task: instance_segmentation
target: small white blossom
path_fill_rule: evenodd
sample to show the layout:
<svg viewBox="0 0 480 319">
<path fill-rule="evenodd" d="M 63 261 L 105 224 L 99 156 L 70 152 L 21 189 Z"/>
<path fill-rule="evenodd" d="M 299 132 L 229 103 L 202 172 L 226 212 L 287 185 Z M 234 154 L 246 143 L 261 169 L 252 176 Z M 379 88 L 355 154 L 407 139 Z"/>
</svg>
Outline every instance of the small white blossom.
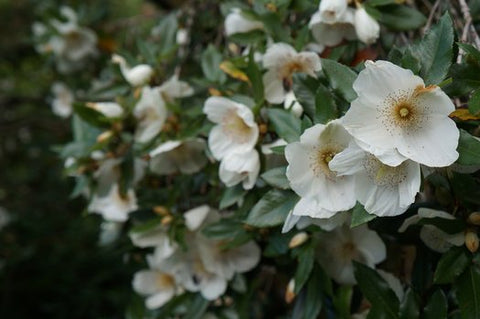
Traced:
<svg viewBox="0 0 480 319">
<path fill-rule="evenodd" d="M 112 57 L 112 62 L 120 65 L 120 69 L 123 76 L 128 83 L 133 86 L 141 86 L 149 82 L 154 72 L 153 68 L 147 64 L 140 64 L 133 67 L 129 66 L 124 58 L 118 54 L 114 54 Z"/>
<path fill-rule="evenodd" d="M 291 111 L 295 116 L 300 117 L 303 113 L 303 108 L 302 106 L 298 101 L 293 91 L 293 90 L 287 93 L 285 97 L 284 104 L 284 108 Z"/>
<path fill-rule="evenodd" d="M 343 39 L 350 40 L 356 39 L 356 33 L 354 25 L 354 9 L 348 7 L 344 14 L 338 18 L 338 21 L 331 23 L 326 22 L 318 10 L 311 18 L 309 25 L 313 36 L 317 43 L 324 46 L 335 46 L 341 43 Z"/>
<path fill-rule="evenodd" d="M 404 213 L 415 200 L 415 197 L 420 188 L 421 180 L 420 167 L 418 163 L 408 160 L 395 167 L 389 166 L 383 163 L 373 155 L 360 148 L 356 143 L 352 142 L 345 150 L 336 155 L 329 164 L 329 168 L 340 176 L 354 176 L 355 180 L 355 194 L 358 201 L 364 206 L 366 211 L 377 216 L 394 216 Z"/>
<path fill-rule="evenodd" d="M 459 131 L 452 119 L 448 116 L 455 108 L 449 97 L 437 86 L 431 85 L 426 87 L 422 79 L 414 75 L 411 70 L 404 69 L 387 61 L 366 61 L 364 70 L 362 70 L 353 84 L 353 88 L 358 96 L 352 103 L 344 118 L 344 126 L 354 137 L 369 147 L 358 144 L 375 155 L 386 164 L 393 166 L 397 166 L 407 158 L 422 164 L 433 167 L 441 167 L 450 165 L 460 156 L 456 150 L 459 137 Z"/>
<path fill-rule="evenodd" d="M 241 183 L 244 189 L 250 189 L 254 186 L 260 171 L 260 160 L 258 152 L 254 149 L 240 153 L 230 153 L 222 159 L 219 169 L 219 178 L 227 187 L 231 187 Z"/>
<path fill-rule="evenodd" d="M 244 33 L 258 29 L 261 30 L 264 28 L 262 21 L 256 21 L 248 18 L 244 15 L 240 9 L 234 8 L 231 13 L 228 14 L 225 20 L 224 27 L 225 25 L 225 32 L 227 36 L 237 33 Z"/>
<path fill-rule="evenodd" d="M 347 10 L 347 0 L 321 0 L 319 7 L 319 12 L 322 18 L 325 23 L 332 24 L 338 22 L 345 14 Z"/>
<path fill-rule="evenodd" d="M 170 102 L 177 98 L 181 98 L 190 96 L 194 94 L 194 89 L 186 82 L 178 80 L 178 75 L 174 75 L 160 86 L 158 89 L 161 93 L 162 96 L 166 102 Z"/>
<path fill-rule="evenodd" d="M 251 110 L 246 106 L 223 97 L 211 97 L 206 100 L 203 111 L 207 116 L 209 120 L 217 124 L 210 132 L 208 140 L 209 147 L 214 157 L 219 161 L 229 154 L 234 153 L 243 153 L 251 150 L 257 142 L 259 134 L 259 129 Z"/>
<path fill-rule="evenodd" d="M 317 254 L 318 260 L 323 267 L 327 274 L 340 284 L 355 284 L 356 282 L 354 275 L 352 260 L 363 263 L 372 268 L 386 258 L 386 246 L 376 232 L 370 230 L 365 224 L 351 229 L 349 226 L 345 225 L 330 232 L 320 233 L 320 243 L 317 249 Z"/>
<path fill-rule="evenodd" d="M 436 226 L 427 224 L 422 226 L 420 230 L 420 237 L 427 247 L 439 253 L 445 253 L 453 246 L 462 246 L 466 240 L 463 232 L 453 234 L 449 234 L 443 231 Z M 431 218 L 441 218 L 454 221 L 455 217 L 445 212 L 428 208 L 422 208 L 424 207 L 418 209 L 418 214 L 407 218 L 400 227 L 398 231 L 403 232 L 410 226 L 417 223 L 422 219 Z"/>
<path fill-rule="evenodd" d="M 328 163 L 339 153 L 347 147 L 351 138 L 341 124 L 340 120 L 330 121 L 327 125 L 318 124 L 306 130 L 300 137 L 300 141 L 289 144 L 285 149 L 285 155 L 289 164 L 286 173 L 291 187 L 301 198 L 294 208 L 293 215 L 308 216 L 316 218 L 328 218 L 340 211 L 351 209 L 355 205 L 354 180 L 352 176 L 339 176 L 329 168 Z"/>
<path fill-rule="evenodd" d="M 134 137 L 137 142 L 142 143 L 148 142 L 156 136 L 162 129 L 167 117 L 167 110 L 163 99 L 158 88 L 153 88 L 146 86 L 142 90 L 142 94 L 140 99 L 135 106 L 133 113 L 138 122 Z"/>
<path fill-rule="evenodd" d="M 101 113 L 105 116 L 109 118 L 117 118 L 122 116 L 124 112 L 122 106 L 121 107 L 118 103 L 112 102 L 90 102 L 85 105 Z"/>
<path fill-rule="evenodd" d="M 114 184 L 110 189 L 110 191 L 104 196 L 99 196 L 95 193 L 88 207 L 88 211 L 101 214 L 105 220 L 111 221 L 122 222 L 128 220 L 128 214 L 138 209 L 136 197 L 133 190 L 129 189 L 126 194 L 120 194 L 118 184 Z"/>
<path fill-rule="evenodd" d="M 355 10 L 354 22 L 356 33 L 359 39 L 366 44 L 370 44 L 375 42 L 379 38 L 380 27 L 377 21 L 368 14 L 363 6 L 361 6 Z"/>
<path fill-rule="evenodd" d="M 202 139 L 191 139 L 193 140 L 179 141 L 169 141 L 162 144 L 157 147 L 148 154 L 151 156 L 150 167 L 153 172 L 163 175 L 167 175 L 179 172 L 183 174 L 192 174 L 201 170 L 207 163 L 207 159 L 205 155 L 206 145 L 205 141 Z"/>
<path fill-rule="evenodd" d="M 74 101 L 74 96 L 71 90 L 63 83 L 59 82 L 55 82 L 52 86 L 52 93 L 54 94 L 54 98 L 51 105 L 53 113 L 61 117 L 65 118 L 70 116 L 73 109 L 72 105 Z"/>
<path fill-rule="evenodd" d="M 263 76 L 264 89 L 265 93 L 265 98 L 268 102 L 277 104 L 284 102 L 287 94 L 292 88 L 293 83 L 292 77 L 293 73 L 300 72 L 305 73 L 312 77 L 316 78 L 316 72 L 321 70 L 321 64 L 319 56 L 313 52 L 302 52 L 298 53 L 293 47 L 285 43 L 275 43 L 269 47 L 263 57 L 263 66 L 268 70 Z"/>
</svg>

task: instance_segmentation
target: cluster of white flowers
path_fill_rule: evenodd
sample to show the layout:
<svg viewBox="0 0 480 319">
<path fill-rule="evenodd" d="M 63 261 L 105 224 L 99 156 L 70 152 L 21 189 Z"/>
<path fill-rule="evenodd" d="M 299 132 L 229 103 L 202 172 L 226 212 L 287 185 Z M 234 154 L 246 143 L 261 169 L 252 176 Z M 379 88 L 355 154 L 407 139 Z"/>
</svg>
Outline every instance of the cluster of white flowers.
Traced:
<svg viewBox="0 0 480 319">
<path fill-rule="evenodd" d="M 334 46 L 340 44 L 343 39 L 350 40 L 358 39 L 366 44 L 374 43 L 379 37 L 380 27 L 378 23 L 365 9 L 359 2 L 354 2 L 358 5 L 355 9 L 348 6 L 349 1 L 345 0 L 322 0 L 319 5 L 319 9 L 312 17 L 309 23 L 310 28 L 314 37 L 319 44 L 327 46 Z"/>
<path fill-rule="evenodd" d="M 146 257 L 150 268 L 136 273 L 133 282 L 133 287 L 138 293 L 147 296 L 146 305 L 150 310 L 160 307 L 176 295 L 185 291 L 200 292 L 205 299 L 214 300 L 225 293 L 229 281 L 237 274 L 249 271 L 257 265 L 260 259 L 260 249 L 253 240 L 234 248 L 226 249 L 221 246 L 226 242 L 211 239 L 202 234 L 202 230 L 210 224 L 217 221 L 221 218 L 219 213 L 208 206 L 204 205 L 190 210 L 184 213 L 185 224 L 186 228 L 185 243 L 188 248 L 184 250 L 168 237 L 167 228 L 160 224 L 149 231 L 131 234 L 131 238 L 134 244 L 140 247 L 155 247 L 154 253 Z"/>
<path fill-rule="evenodd" d="M 88 58 L 97 55 L 97 36 L 93 31 L 78 24 L 78 19 L 77 15 L 73 9 L 69 7 L 64 6 L 60 8 L 60 13 L 63 19 L 67 19 L 64 22 L 56 19 L 50 20 L 48 26 L 42 23 L 38 22 L 33 25 L 33 32 L 38 42 L 36 48 L 38 52 L 43 54 L 53 52 L 58 71 L 62 73 L 67 73 L 81 69 L 85 64 Z"/>
<path fill-rule="evenodd" d="M 366 61 L 364 70 L 360 72 L 353 86 L 357 96 L 343 118 L 330 122 L 326 125 L 318 124 L 306 130 L 302 135 L 299 142 L 289 144 L 284 151 L 288 162 L 287 174 L 291 187 L 301 198 L 293 210 L 293 215 L 320 218 L 329 218 L 338 212 L 352 209 L 358 200 L 369 213 L 379 216 L 393 216 L 401 214 L 414 202 L 421 184 L 420 164 L 432 167 L 442 167 L 451 165 L 458 157 L 457 147 L 459 136 L 459 131 L 454 122 L 448 116 L 454 109 L 454 105 L 445 93 L 437 86 L 425 86 L 423 80 L 410 71 L 385 61 Z"/>
</svg>

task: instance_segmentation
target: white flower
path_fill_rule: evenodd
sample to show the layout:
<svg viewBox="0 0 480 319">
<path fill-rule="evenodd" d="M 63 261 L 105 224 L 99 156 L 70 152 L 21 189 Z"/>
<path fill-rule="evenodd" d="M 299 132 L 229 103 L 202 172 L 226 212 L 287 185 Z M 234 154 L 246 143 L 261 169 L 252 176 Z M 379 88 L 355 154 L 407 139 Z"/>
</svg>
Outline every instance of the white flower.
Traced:
<svg viewBox="0 0 480 319">
<path fill-rule="evenodd" d="M 188 30 L 187 30 L 183 28 L 179 28 L 177 31 L 176 36 L 176 43 L 179 45 L 185 45 L 188 43 L 189 39 L 189 35 Z"/>
<path fill-rule="evenodd" d="M 282 229 L 282 233 L 288 232 L 294 227 L 301 230 L 311 225 L 315 225 L 326 231 L 330 231 L 344 224 L 348 220 L 350 216 L 348 212 L 341 212 L 336 214 L 329 218 L 313 218 L 306 216 L 300 216 L 294 215 L 292 209 L 287 216 Z"/>
<path fill-rule="evenodd" d="M 355 10 L 354 22 L 356 33 L 359 39 L 366 44 L 370 44 L 375 42 L 379 38 L 380 27 L 377 21 L 370 16 L 366 11 L 363 6 L 361 6 Z"/>
<path fill-rule="evenodd" d="M 76 14 L 71 8 L 63 6 L 60 10 L 61 15 L 68 19 L 65 23 L 58 20 L 52 20 L 51 23 L 58 33 L 58 35 L 51 37 L 48 43 L 48 47 L 52 50 L 56 57 L 57 67 L 60 72 L 69 72 L 78 69 L 82 67 L 86 58 L 97 54 L 96 43 L 97 45 L 97 37 L 94 32 L 87 28 L 79 27 Z"/>
<path fill-rule="evenodd" d="M 445 253 L 453 246 L 462 246 L 465 241 L 465 237 L 463 231 L 455 234 L 449 234 L 436 227 L 435 225 L 422 225 L 420 232 L 420 237 L 427 247 L 439 253 Z M 452 215 L 445 212 L 428 208 L 418 208 L 418 215 L 414 215 L 406 219 L 400 227 L 398 231 L 403 232 L 410 226 L 417 223 L 422 219 L 431 218 L 441 218 L 451 220 L 456 219 Z"/>
<path fill-rule="evenodd" d="M 107 195 L 103 196 L 94 195 L 88 208 L 88 212 L 98 213 L 102 215 L 105 220 L 121 222 L 128 220 L 128 214 L 138 209 L 136 197 L 133 190 L 129 189 L 126 194 L 120 194 L 118 184 L 114 184 L 110 189 Z"/>
<path fill-rule="evenodd" d="M 231 187 L 240 183 L 241 182 L 244 189 L 251 189 L 255 185 L 260 169 L 260 160 L 258 152 L 254 149 L 240 153 L 235 152 L 227 155 L 221 161 L 219 169 L 219 175 L 220 179 L 227 187 Z"/>
<path fill-rule="evenodd" d="M 293 90 L 287 93 L 285 97 L 284 104 L 284 108 L 291 111 L 295 116 L 299 117 L 301 116 L 303 112 L 303 108 L 301 104 L 298 101 L 293 91 Z"/>
<path fill-rule="evenodd" d="M 386 248 L 383 242 L 376 232 L 370 230 L 365 224 L 352 229 L 345 225 L 330 232 L 320 234 L 320 243 L 317 249 L 317 254 L 318 260 L 328 275 L 341 284 L 356 284 L 354 276 L 352 260 L 363 263 L 372 268 L 386 258 Z"/>
<path fill-rule="evenodd" d="M 122 116 L 124 112 L 122 107 L 117 103 L 113 102 L 88 102 L 90 103 L 86 103 L 86 106 L 91 108 L 101 113 L 105 116 L 109 118 L 117 118 Z"/>
<path fill-rule="evenodd" d="M 65 118 L 71 115 L 73 109 L 72 105 L 74 101 L 74 96 L 71 90 L 63 83 L 55 82 L 52 86 L 52 92 L 54 95 L 54 99 L 51 105 L 53 113 L 61 117 Z"/>
<path fill-rule="evenodd" d="M 162 129 L 167 116 L 167 110 L 163 99 L 158 88 L 153 88 L 146 86 L 142 90 L 142 94 L 140 99 L 134 107 L 133 114 L 137 120 L 137 128 L 135 132 L 135 140 L 140 143 L 144 143 L 148 142 L 156 136 Z"/>
<path fill-rule="evenodd" d="M 143 270 L 135 273 L 132 285 L 135 291 L 140 294 L 149 297 L 145 300 L 145 304 L 148 309 L 155 309 L 161 307 L 175 296 L 183 293 L 183 289 L 177 284 L 174 274 L 171 273 L 166 265 L 154 261 L 151 256 L 147 256 L 147 260 L 151 269 L 152 270 Z"/>
<path fill-rule="evenodd" d="M 258 140 L 259 132 L 258 126 L 254 118 L 252 111 L 246 106 L 223 97 L 211 97 L 206 100 L 203 111 L 207 116 L 209 120 L 217 124 L 210 132 L 208 140 L 209 147 L 214 157 L 219 161 L 229 154 L 234 153 L 243 153 L 252 149 Z"/>
<path fill-rule="evenodd" d="M 458 157 L 457 147 L 459 136 L 459 131 L 454 122 L 448 116 L 455 108 L 448 96 L 437 86 L 432 85 L 425 87 L 423 80 L 408 70 L 395 65 L 387 61 L 366 61 L 365 69 L 361 71 L 354 83 L 353 87 L 358 96 L 352 103 L 344 118 L 344 126 L 354 137 L 369 146 L 367 150 L 376 155 L 381 155 L 390 152 L 392 156 L 380 158 L 384 163 L 393 166 L 397 166 L 407 158 L 425 165 L 435 167 L 441 167 L 451 165 Z"/>
<path fill-rule="evenodd" d="M 306 130 L 302 135 L 299 142 L 292 143 L 286 146 L 285 155 L 289 164 L 286 173 L 291 187 L 301 198 L 294 208 L 293 215 L 308 216 L 316 218 L 329 218 L 337 212 L 350 209 L 355 205 L 354 180 L 352 176 L 339 176 L 329 168 L 328 163 L 339 153 L 347 147 L 351 139 L 350 135 L 344 129 L 339 120 L 330 121 L 327 125 L 318 124 Z"/>
<path fill-rule="evenodd" d="M 315 53 L 311 52 L 302 52 L 298 53 L 293 47 L 285 43 L 275 43 L 269 47 L 263 57 L 263 67 L 269 70 L 263 75 L 263 81 L 265 93 L 265 98 L 268 102 L 277 104 L 284 102 L 286 95 L 292 88 L 292 77 L 293 73 L 298 72 L 306 73 L 310 76 L 316 78 L 316 72 L 321 70 L 321 64 L 319 56 Z"/>
<path fill-rule="evenodd" d="M 228 14 L 224 22 L 225 30 L 226 35 L 229 36 L 236 33 L 245 33 L 254 30 L 258 29 L 262 30 L 264 26 L 262 22 L 249 19 L 249 18 L 245 17 L 241 10 L 237 8 L 233 8 L 231 13 Z"/>
<path fill-rule="evenodd" d="M 154 72 L 153 68 L 149 65 L 145 64 L 140 64 L 133 67 L 128 66 L 126 60 L 121 56 L 117 54 L 112 54 L 112 62 L 120 65 L 120 69 L 123 76 L 128 83 L 133 86 L 140 86 L 145 84 L 149 82 Z"/>
<path fill-rule="evenodd" d="M 394 216 L 404 213 L 415 200 L 415 197 L 419 190 L 421 182 L 420 165 L 414 161 L 407 160 L 398 166 L 394 167 L 384 164 L 373 155 L 362 150 L 356 143 L 352 142 L 349 147 L 337 155 L 329 164 L 330 169 L 336 172 L 340 176 L 355 176 L 355 192 L 357 200 L 363 205 L 368 213 L 380 216 Z"/>
<path fill-rule="evenodd" d="M 309 25 L 313 36 L 318 44 L 326 46 L 335 46 L 341 43 L 343 39 L 352 40 L 356 39 L 356 34 L 354 24 L 354 12 L 352 8 L 347 8 L 344 14 L 338 18 L 338 21 L 334 23 L 327 23 L 323 18 L 319 10 L 311 18 Z"/>
<path fill-rule="evenodd" d="M 345 14 L 347 10 L 347 0 L 321 0 L 319 7 L 319 12 L 322 18 L 325 23 L 332 24 L 338 22 Z"/>
<path fill-rule="evenodd" d="M 161 93 L 162 97 L 168 102 L 172 101 L 176 98 L 181 98 L 190 96 L 194 94 L 193 88 L 186 82 L 178 80 L 178 75 L 174 75 L 160 86 L 158 89 Z"/>
<path fill-rule="evenodd" d="M 207 163 L 207 159 L 205 155 L 206 144 L 203 139 L 191 139 L 193 140 L 179 141 L 169 141 L 160 145 L 148 154 L 151 156 L 150 167 L 153 172 L 163 175 L 167 175 L 179 172 L 183 174 L 192 174 L 197 172 L 203 168 Z"/>
</svg>

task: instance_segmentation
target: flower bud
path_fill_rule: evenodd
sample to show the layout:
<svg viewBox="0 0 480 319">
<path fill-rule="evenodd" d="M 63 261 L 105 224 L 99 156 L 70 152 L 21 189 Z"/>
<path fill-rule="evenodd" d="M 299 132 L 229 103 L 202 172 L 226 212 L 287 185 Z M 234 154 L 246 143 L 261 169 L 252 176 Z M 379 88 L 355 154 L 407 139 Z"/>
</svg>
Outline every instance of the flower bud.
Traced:
<svg viewBox="0 0 480 319">
<path fill-rule="evenodd" d="M 320 14 L 324 23 L 331 24 L 338 22 L 340 18 L 344 15 L 347 10 L 347 0 L 321 0 L 319 8 Z"/>
<path fill-rule="evenodd" d="M 289 282 L 286 289 L 285 296 L 285 300 L 287 304 L 291 303 L 294 299 L 296 296 L 296 294 L 294 292 L 295 286 L 295 282 L 293 278 L 289 281 Z"/>
<path fill-rule="evenodd" d="M 468 217 L 468 222 L 471 224 L 476 225 L 480 225 L 480 212 L 472 212 Z"/>
<path fill-rule="evenodd" d="M 170 214 L 169 210 L 164 206 L 154 206 L 153 209 L 154 213 L 155 213 L 161 216 L 166 216 Z"/>
<path fill-rule="evenodd" d="M 471 230 L 468 230 L 465 234 L 465 244 L 469 251 L 473 253 L 474 253 L 478 250 L 479 246 L 479 240 L 478 236 L 476 232 Z"/>
<path fill-rule="evenodd" d="M 357 36 L 363 42 L 367 44 L 373 43 L 379 38 L 380 27 L 377 21 L 370 16 L 363 7 L 356 8 L 354 19 L 354 24 Z"/>
<path fill-rule="evenodd" d="M 300 232 L 293 236 L 289 243 L 289 248 L 291 249 L 297 247 L 301 245 L 307 241 L 309 237 L 307 233 L 305 232 Z"/>
<path fill-rule="evenodd" d="M 106 131 L 98 135 L 96 140 L 97 140 L 98 143 L 102 143 L 107 141 L 113 136 L 113 132 L 109 130 Z"/>
<path fill-rule="evenodd" d="M 171 224 L 172 220 L 173 222 L 173 217 L 170 215 L 166 215 L 168 216 L 164 216 L 161 221 L 161 224 L 165 226 Z"/>
</svg>

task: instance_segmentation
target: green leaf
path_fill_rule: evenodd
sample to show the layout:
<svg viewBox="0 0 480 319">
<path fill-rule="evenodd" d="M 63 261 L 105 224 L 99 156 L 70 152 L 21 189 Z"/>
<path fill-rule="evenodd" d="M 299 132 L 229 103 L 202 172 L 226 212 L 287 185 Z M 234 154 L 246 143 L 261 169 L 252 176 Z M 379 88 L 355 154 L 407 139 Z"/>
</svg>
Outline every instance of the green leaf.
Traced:
<svg viewBox="0 0 480 319">
<path fill-rule="evenodd" d="M 372 220 L 376 217 L 375 215 L 371 214 L 368 213 L 361 204 L 357 202 L 352 212 L 351 223 L 350 228 L 353 228 L 359 226 Z"/>
<path fill-rule="evenodd" d="M 217 222 L 209 224 L 202 229 L 202 234 L 210 238 L 215 239 L 231 239 L 236 236 L 246 232 L 241 223 L 235 220 L 227 218 L 224 218 Z"/>
<path fill-rule="evenodd" d="M 246 74 L 247 74 L 250 80 L 251 86 L 253 92 L 253 96 L 256 103 L 259 104 L 263 103 L 264 99 L 264 88 L 262 76 L 261 72 L 257 64 L 254 59 L 254 50 L 252 49 L 249 53 L 248 65 L 246 70 Z"/>
<path fill-rule="evenodd" d="M 404 5 L 387 5 L 375 7 L 380 11 L 381 11 L 381 15 L 378 20 L 382 24 L 386 26 L 386 27 L 396 31 L 405 31 L 418 29 L 426 23 L 427 19 L 422 13 L 415 9 Z"/>
<path fill-rule="evenodd" d="M 286 168 L 285 166 L 283 167 L 277 167 L 267 171 L 261 175 L 261 178 L 270 185 L 281 189 L 289 189 L 290 187 L 289 182 L 286 176 Z"/>
<path fill-rule="evenodd" d="M 461 314 L 463 319 L 480 318 L 480 271 L 477 265 L 472 264 L 458 279 L 455 283 L 455 287 L 457 292 L 457 296 L 459 303 Z"/>
<path fill-rule="evenodd" d="M 110 127 L 110 120 L 106 116 L 92 108 L 88 107 L 83 103 L 77 103 L 73 103 L 73 107 L 75 114 L 79 116 L 82 120 L 93 126 L 98 127 Z"/>
<path fill-rule="evenodd" d="M 226 188 L 223 194 L 219 204 L 219 208 L 222 209 L 226 208 L 238 202 L 244 196 L 246 192 L 241 185 L 237 185 L 233 187 Z"/>
<path fill-rule="evenodd" d="M 424 314 L 423 319 L 432 319 L 447 318 L 447 309 L 448 307 L 447 300 L 442 290 L 438 289 L 434 293 L 430 298 L 424 310 Z"/>
<path fill-rule="evenodd" d="M 437 267 L 434 276 L 434 283 L 439 284 L 444 284 L 451 283 L 464 271 L 471 261 L 470 257 L 465 248 L 466 247 L 452 247 L 449 251 L 443 254 L 437 265 Z"/>
<path fill-rule="evenodd" d="M 466 226 L 464 221 L 459 219 L 447 219 L 439 217 L 436 217 L 432 218 L 423 218 L 419 220 L 417 224 L 420 225 L 433 225 L 443 231 L 449 234 L 455 234 L 461 232 L 465 229 Z"/>
<path fill-rule="evenodd" d="M 263 31 L 259 30 L 253 30 L 248 32 L 242 33 L 236 33 L 229 36 L 228 39 L 233 42 L 243 45 L 249 45 L 257 43 L 265 39 L 265 34 Z"/>
<path fill-rule="evenodd" d="M 202 53 L 201 60 L 201 67 L 204 74 L 206 78 L 212 82 L 223 83 L 226 81 L 226 75 L 219 67 L 223 59 L 221 54 L 211 43 L 206 50 Z"/>
<path fill-rule="evenodd" d="M 208 305 L 209 305 L 209 301 L 205 299 L 198 293 L 193 300 L 193 301 L 188 308 L 188 312 L 181 318 L 186 319 L 198 319 L 202 318 L 207 309 Z"/>
<path fill-rule="evenodd" d="M 266 193 L 255 205 L 250 212 L 245 222 L 251 226 L 260 227 L 271 227 L 279 225 L 283 223 L 291 209 L 293 209 L 298 197 L 293 193 L 274 189 Z"/>
<path fill-rule="evenodd" d="M 467 43 L 458 43 L 457 41 L 457 45 L 463 50 L 470 56 L 478 63 L 480 63 L 480 51 L 472 45 Z"/>
<path fill-rule="evenodd" d="M 468 109 L 471 114 L 476 116 L 480 115 L 480 89 L 476 89 L 478 90 L 474 91 L 468 102 Z"/>
<path fill-rule="evenodd" d="M 293 89 L 295 96 L 297 100 L 302 106 L 305 112 L 310 118 L 314 118 L 315 112 L 315 92 L 318 85 L 316 80 L 304 74 L 299 73 L 293 75 Z"/>
<path fill-rule="evenodd" d="M 128 319 L 133 319 L 144 318 L 145 312 L 145 303 L 143 298 L 136 294 L 131 294 L 131 298 L 129 303 L 126 309 L 125 318 Z"/>
<path fill-rule="evenodd" d="M 304 245 L 298 248 L 299 252 L 297 260 L 298 262 L 297 269 L 294 276 L 295 286 L 294 290 L 295 294 L 298 294 L 305 284 L 309 278 L 313 267 L 315 258 L 314 257 L 314 246 L 310 244 L 308 245 Z"/>
<path fill-rule="evenodd" d="M 174 13 L 172 13 L 160 19 L 159 25 L 155 28 L 155 31 L 158 35 L 159 39 L 158 44 L 159 49 L 162 55 L 167 54 L 176 46 L 176 36 L 178 28 L 178 24 L 176 16 Z"/>
<path fill-rule="evenodd" d="M 397 3 L 397 0 L 367 0 L 366 2 L 365 0 L 365 5 L 368 5 L 373 7 L 378 6 L 389 5 Z"/>
<path fill-rule="evenodd" d="M 409 288 L 406 292 L 403 298 L 402 302 L 400 306 L 399 317 L 399 319 L 406 319 L 419 318 L 420 311 L 419 310 L 419 298 L 417 294 L 415 293 L 413 289 Z"/>
<path fill-rule="evenodd" d="M 398 318 L 399 306 L 399 302 L 396 296 L 384 279 L 374 270 L 360 263 L 353 261 L 355 278 L 362 292 L 372 305 L 371 311 L 375 311 L 374 314 L 382 314 L 381 318 L 386 318 L 393 319 Z"/>
<path fill-rule="evenodd" d="M 323 71 L 328 79 L 332 88 L 341 96 L 347 101 L 350 102 L 354 100 L 358 96 L 353 89 L 353 83 L 358 75 L 348 67 L 332 60 L 326 59 L 322 59 L 322 65 Z"/>
<path fill-rule="evenodd" d="M 322 84 L 318 84 L 317 90 L 315 94 L 315 110 L 314 123 L 320 123 L 324 124 L 331 120 L 338 118 L 338 112 L 336 104 L 333 96 L 330 91 Z"/>
<path fill-rule="evenodd" d="M 301 121 L 296 117 L 292 113 L 282 109 L 268 109 L 267 112 L 269 118 L 277 134 L 288 142 L 298 141 L 301 133 Z"/>
<path fill-rule="evenodd" d="M 351 317 L 350 312 L 352 295 L 353 293 L 353 288 L 347 285 L 343 285 L 337 288 L 335 295 L 333 299 L 333 304 L 335 309 L 335 313 L 338 318 L 343 319 L 350 319 Z"/>
<path fill-rule="evenodd" d="M 453 52 L 454 34 L 452 21 L 447 12 L 435 26 L 434 25 L 419 43 L 410 47 L 412 54 L 420 61 L 421 65 L 420 73 L 427 85 L 436 84 L 440 83 L 446 76 L 452 62 Z"/>
<path fill-rule="evenodd" d="M 313 318 L 317 318 L 321 310 L 323 302 L 323 292 L 321 288 L 322 286 L 322 279 L 317 271 L 318 267 L 316 264 L 315 267 L 311 275 L 306 287 L 306 301 L 305 314 L 304 318 L 306 319 Z"/>
<path fill-rule="evenodd" d="M 139 233 L 146 232 L 153 229 L 158 226 L 161 222 L 162 218 L 158 217 L 157 217 L 140 224 L 136 225 L 130 229 L 130 232 L 133 233 Z"/>
<path fill-rule="evenodd" d="M 460 134 L 459 143 L 457 148 L 458 154 L 459 152 L 459 157 L 455 163 L 462 165 L 480 165 L 480 140 L 474 137 L 464 130 L 460 128 Z"/>
</svg>

